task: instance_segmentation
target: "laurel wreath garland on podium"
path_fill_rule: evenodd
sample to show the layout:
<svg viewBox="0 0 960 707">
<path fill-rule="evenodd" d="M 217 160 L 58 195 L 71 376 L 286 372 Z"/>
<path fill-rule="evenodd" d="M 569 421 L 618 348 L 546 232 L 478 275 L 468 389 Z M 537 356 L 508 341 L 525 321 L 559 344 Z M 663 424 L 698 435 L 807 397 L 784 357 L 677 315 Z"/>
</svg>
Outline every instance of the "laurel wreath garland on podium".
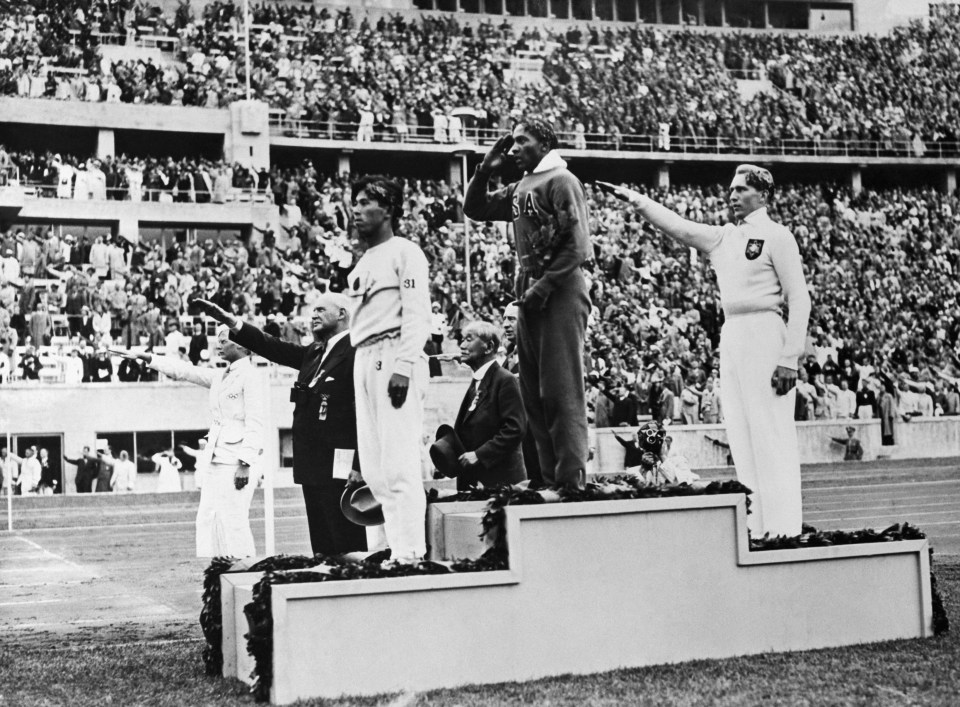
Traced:
<svg viewBox="0 0 960 707">
<path fill-rule="evenodd" d="M 650 484 L 635 476 L 619 475 L 598 478 L 581 490 L 569 489 L 536 491 L 512 486 L 479 487 L 444 497 L 434 488 L 428 494 L 429 503 L 484 501 L 488 503 L 482 519 L 482 535 L 487 538 L 489 548 L 480 558 L 444 563 L 425 561 L 415 564 L 382 564 L 349 560 L 336 556 L 281 555 L 264 559 L 253 564 L 231 558 L 215 557 L 205 572 L 203 602 L 200 620 L 205 639 L 203 658 L 208 675 L 221 675 L 223 662 L 221 649 L 222 631 L 220 576 L 228 572 L 262 572 L 264 576 L 254 585 L 251 603 L 244 608 L 249 627 L 248 649 L 255 662 L 252 691 L 258 701 L 268 701 L 272 681 L 272 640 L 271 587 L 280 584 L 387 578 L 421 575 L 502 570 L 508 567 L 505 521 L 505 506 L 694 496 L 726 494 L 745 494 L 749 513 L 751 489 L 736 481 L 714 481 L 704 486 Z M 907 522 L 881 530 L 824 531 L 805 525 L 800 536 L 750 538 L 751 552 L 925 539 L 924 533 Z M 934 634 L 940 636 L 949 630 L 948 618 L 931 569 L 931 581 Z"/>
</svg>

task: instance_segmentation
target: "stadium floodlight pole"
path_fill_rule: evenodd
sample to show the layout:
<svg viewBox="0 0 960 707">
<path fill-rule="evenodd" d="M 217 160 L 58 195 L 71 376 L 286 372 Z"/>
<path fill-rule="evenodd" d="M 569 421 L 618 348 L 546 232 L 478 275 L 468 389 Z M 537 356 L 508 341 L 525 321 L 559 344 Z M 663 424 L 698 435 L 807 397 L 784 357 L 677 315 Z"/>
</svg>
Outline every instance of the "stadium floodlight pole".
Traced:
<svg viewBox="0 0 960 707">
<path fill-rule="evenodd" d="M 264 514 L 265 551 L 267 558 L 276 555 L 275 538 L 274 487 L 274 477 L 275 469 L 274 464 L 278 464 L 279 454 L 271 454 L 272 459 L 266 458 L 262 450 L 261 459 L 257 462 L 262 465 L 263 474 L 262 479 Z M 265 407 L 262 411 L 264 425 L 264 429 L 273 431 L 272 438 L 277 439 L 275 424 L 274 426 L 273 406 L 271 402 L 271 389 L 268 367 L 262 367 L 259 372 L 259 380 L 258 384 L 262 386 L 263 393 L 262 398 L 266 402 Z M 269 453 L 270 445 L 265 451 Z"/>
<path fill-rule="evenodd" d="M 465 201 L 468 179 L 468 156 L 474 154 L 475 146 L 465 140 L 454 147 L 453 155 L 460 158 L 461 180 L 461 196 Z M 466 304 L 472 307 L 471 284 L 471 260 L 470 237 L 470 219 L 464 214 L 463 221 L 465 260 Z"/>
<path fill-rule="evenodd" d="M 12 478 L 10 474 L 4 474 L 4 484 L 6 488 L 7 500 L 7 504 L 8 532 L 12 532 L 13 528 L 12 515 Z M 12 447 L 12 441 L 9 429 L 6 430 L 6 445 L 8 457 L 13 454 Z M 3 420 L 4 424 L 3 426 L 7 428 L 6 420 Z"/>
<path fill-rule="evenodd" d="M 243 4 L 244 24 L 245 65 L 245 97 L 247 101 L 251 101 L 251 73 L 250 50 L 250 24 L 251 26 L 249 7 L 249 0 L 244 0 Z"/>
</svg>

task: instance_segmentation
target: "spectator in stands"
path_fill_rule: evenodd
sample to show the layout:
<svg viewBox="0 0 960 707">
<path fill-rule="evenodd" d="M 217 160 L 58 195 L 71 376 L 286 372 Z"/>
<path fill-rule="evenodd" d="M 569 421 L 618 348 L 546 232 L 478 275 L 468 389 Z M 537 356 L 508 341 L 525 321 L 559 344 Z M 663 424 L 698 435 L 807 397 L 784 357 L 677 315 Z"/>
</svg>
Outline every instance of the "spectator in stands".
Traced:
<svg viewBox="0 0 960 707">
<path fill-rule="evenodd" d="M 28 344 L 25 348 L 19 363 L 20 373 L 20 377 L 24 380 L 39 380 L 39 373 L 42 366 L 33 346 Z"/>
<path fill-rule="evenodd" d="M 188 349 L 188 358 L 193 365 L 199 365 L 201 358 L 201 353 L 209 348 L 208 338 L 204 331 L 204 327 L 203 323 L 199 321 L 195 321 L 193 325 L 193 330 Z"/>
<path fill-rule="evenodd" d="M 90 382 L 109 382 L 113 380 L 113 365 L 105 345 L 102 345 L 98 348 L 96 357 L 89 363 L 89 378 Z"/>
<path fill-rule="evenodd" d="M 66 384 L 78 384 L 82 382 L 84 378 L 84 363 L 81 357 L 79 349 L 73 347 L 65 360 L 63 366 L 63 379 Z"/>
<path fill-rule="evenodd" d="M 53 332 L 52 320 L 48 312 L 45 304 L 41 301 L 37 301 L 33 312 L 30 317 L 29 326 L 29 335 L 36 346 L 46 346 L 50 344 Z"/>
</svg>

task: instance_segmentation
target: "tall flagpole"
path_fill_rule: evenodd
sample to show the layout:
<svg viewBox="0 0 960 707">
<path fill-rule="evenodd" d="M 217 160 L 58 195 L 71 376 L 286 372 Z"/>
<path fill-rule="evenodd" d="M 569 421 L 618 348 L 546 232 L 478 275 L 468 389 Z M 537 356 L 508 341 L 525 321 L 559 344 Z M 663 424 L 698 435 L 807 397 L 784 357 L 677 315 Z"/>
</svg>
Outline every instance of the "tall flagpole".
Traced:
<svg viewBox="0 0 960 707">
<path fill-rule="evenodd" d="M 471 263 L 470 220 L 464 213 L 464 229 L 465 263 L 466 300 L 467 306 L 472 306 Z M 463 151 L 461 155 L 461 171 L 462 193 L 463 199 L 465 202 L 468 177 L 468 171 L 467 152 Z"/>
<path fill-rule="evenodd" d="M 274 502 L 274 478 L 279 459 L 272 444 L 265 444 L 258 463 L 262 465 L 263 477 L 262 487 L 263 491 L 265 546 L 265 556 L 270 557 L 276 555 Z M 263 414 L 265 434 L 270 434 L 274 440 L 277 436 L 277 428 L 273 421 L 273 409 L 271 397 L 271 388 L 268 368 L 264 367 L 259 372 L 259 383 L 262 387 L 265 404 Z"/>
<path fill-rule="evenodd" d="M 245 61 L 245 97 L 247 101 L 251 101 L 251 73 L 250 50 L 250 25 L 249 0 L 243 0 L 244 29 Z"/>
<path fill-rule="evenodd" d="M 13 528 L 12 517 L 12 495 L 13 488 L 12 484 L 13 480 L 10 474 L 4 474 L 4 486 L 6 487 L 7 501 L 8 531 L 12 532 Z M 8 457 L 13 454 L 12 445 L 12 439 L 8 428 L 6 435 L 6 441 Z"/>
</svg>

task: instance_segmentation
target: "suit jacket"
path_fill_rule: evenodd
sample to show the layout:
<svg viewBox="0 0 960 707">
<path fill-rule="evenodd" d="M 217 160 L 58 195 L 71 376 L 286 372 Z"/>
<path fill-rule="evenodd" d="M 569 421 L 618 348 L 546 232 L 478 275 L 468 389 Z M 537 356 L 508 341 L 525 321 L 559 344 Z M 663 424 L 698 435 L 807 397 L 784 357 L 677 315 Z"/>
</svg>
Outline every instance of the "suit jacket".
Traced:
<svg viewBox="0 0 960 707">
<path fill-rule="evenodd" d="M 526 478 L 521 447 L 527 424 L 518 382 L 515 376 L 494 362 L 477 386 L 478 401 L 474 410 L 469 410 L 472 399 L 468 392 L 462 403 L 454 427 L 466 450 L 477 453 L 480 464 L 470 470 L 462 470 L 457 480 L 458 489 L 463 489 L 480 481 L 486 486 L 504 483 L 518 483 Z"/>
<path fill-rule="evenodd" d="M 182 361 L 155 355 L 148 366 L 174 379 L 188 381 L 210 389 L 209 404 L 213 421 L 207 437 L 207 443 L 198 460 L 198 469 L 212 462 L 235 463 L 239 460 L 253 466 L 263 452 L 264 424 L 262 413 L 266 405 L 265 388 L 249 357 L 233 362 L 226 373 L 223 369 L 196 367 Z"/>
<path fill-rule="evenodd" d="M 348 334 L 335 343 L 322 363 L 323 345 L 315 342 L 307 346 L 285 341 L 244 323 L 241 330 L 230 334 L 233 340 L 261 356 L 278 364 L 297 369 L 299 374 L 295 391 L 295 404 L 292 427 L 294 483 L 309 485 L 321 485 L 333 481 L 335 450 L 357 450 L 357 437 L 353 373 L 355 349 L 350 343 Z M 325 401 L 326 407 L 325 419 L 321 419 L 321 408 Z M 353 467 L 357 468 L 355 454 Z"/>
</svg>

